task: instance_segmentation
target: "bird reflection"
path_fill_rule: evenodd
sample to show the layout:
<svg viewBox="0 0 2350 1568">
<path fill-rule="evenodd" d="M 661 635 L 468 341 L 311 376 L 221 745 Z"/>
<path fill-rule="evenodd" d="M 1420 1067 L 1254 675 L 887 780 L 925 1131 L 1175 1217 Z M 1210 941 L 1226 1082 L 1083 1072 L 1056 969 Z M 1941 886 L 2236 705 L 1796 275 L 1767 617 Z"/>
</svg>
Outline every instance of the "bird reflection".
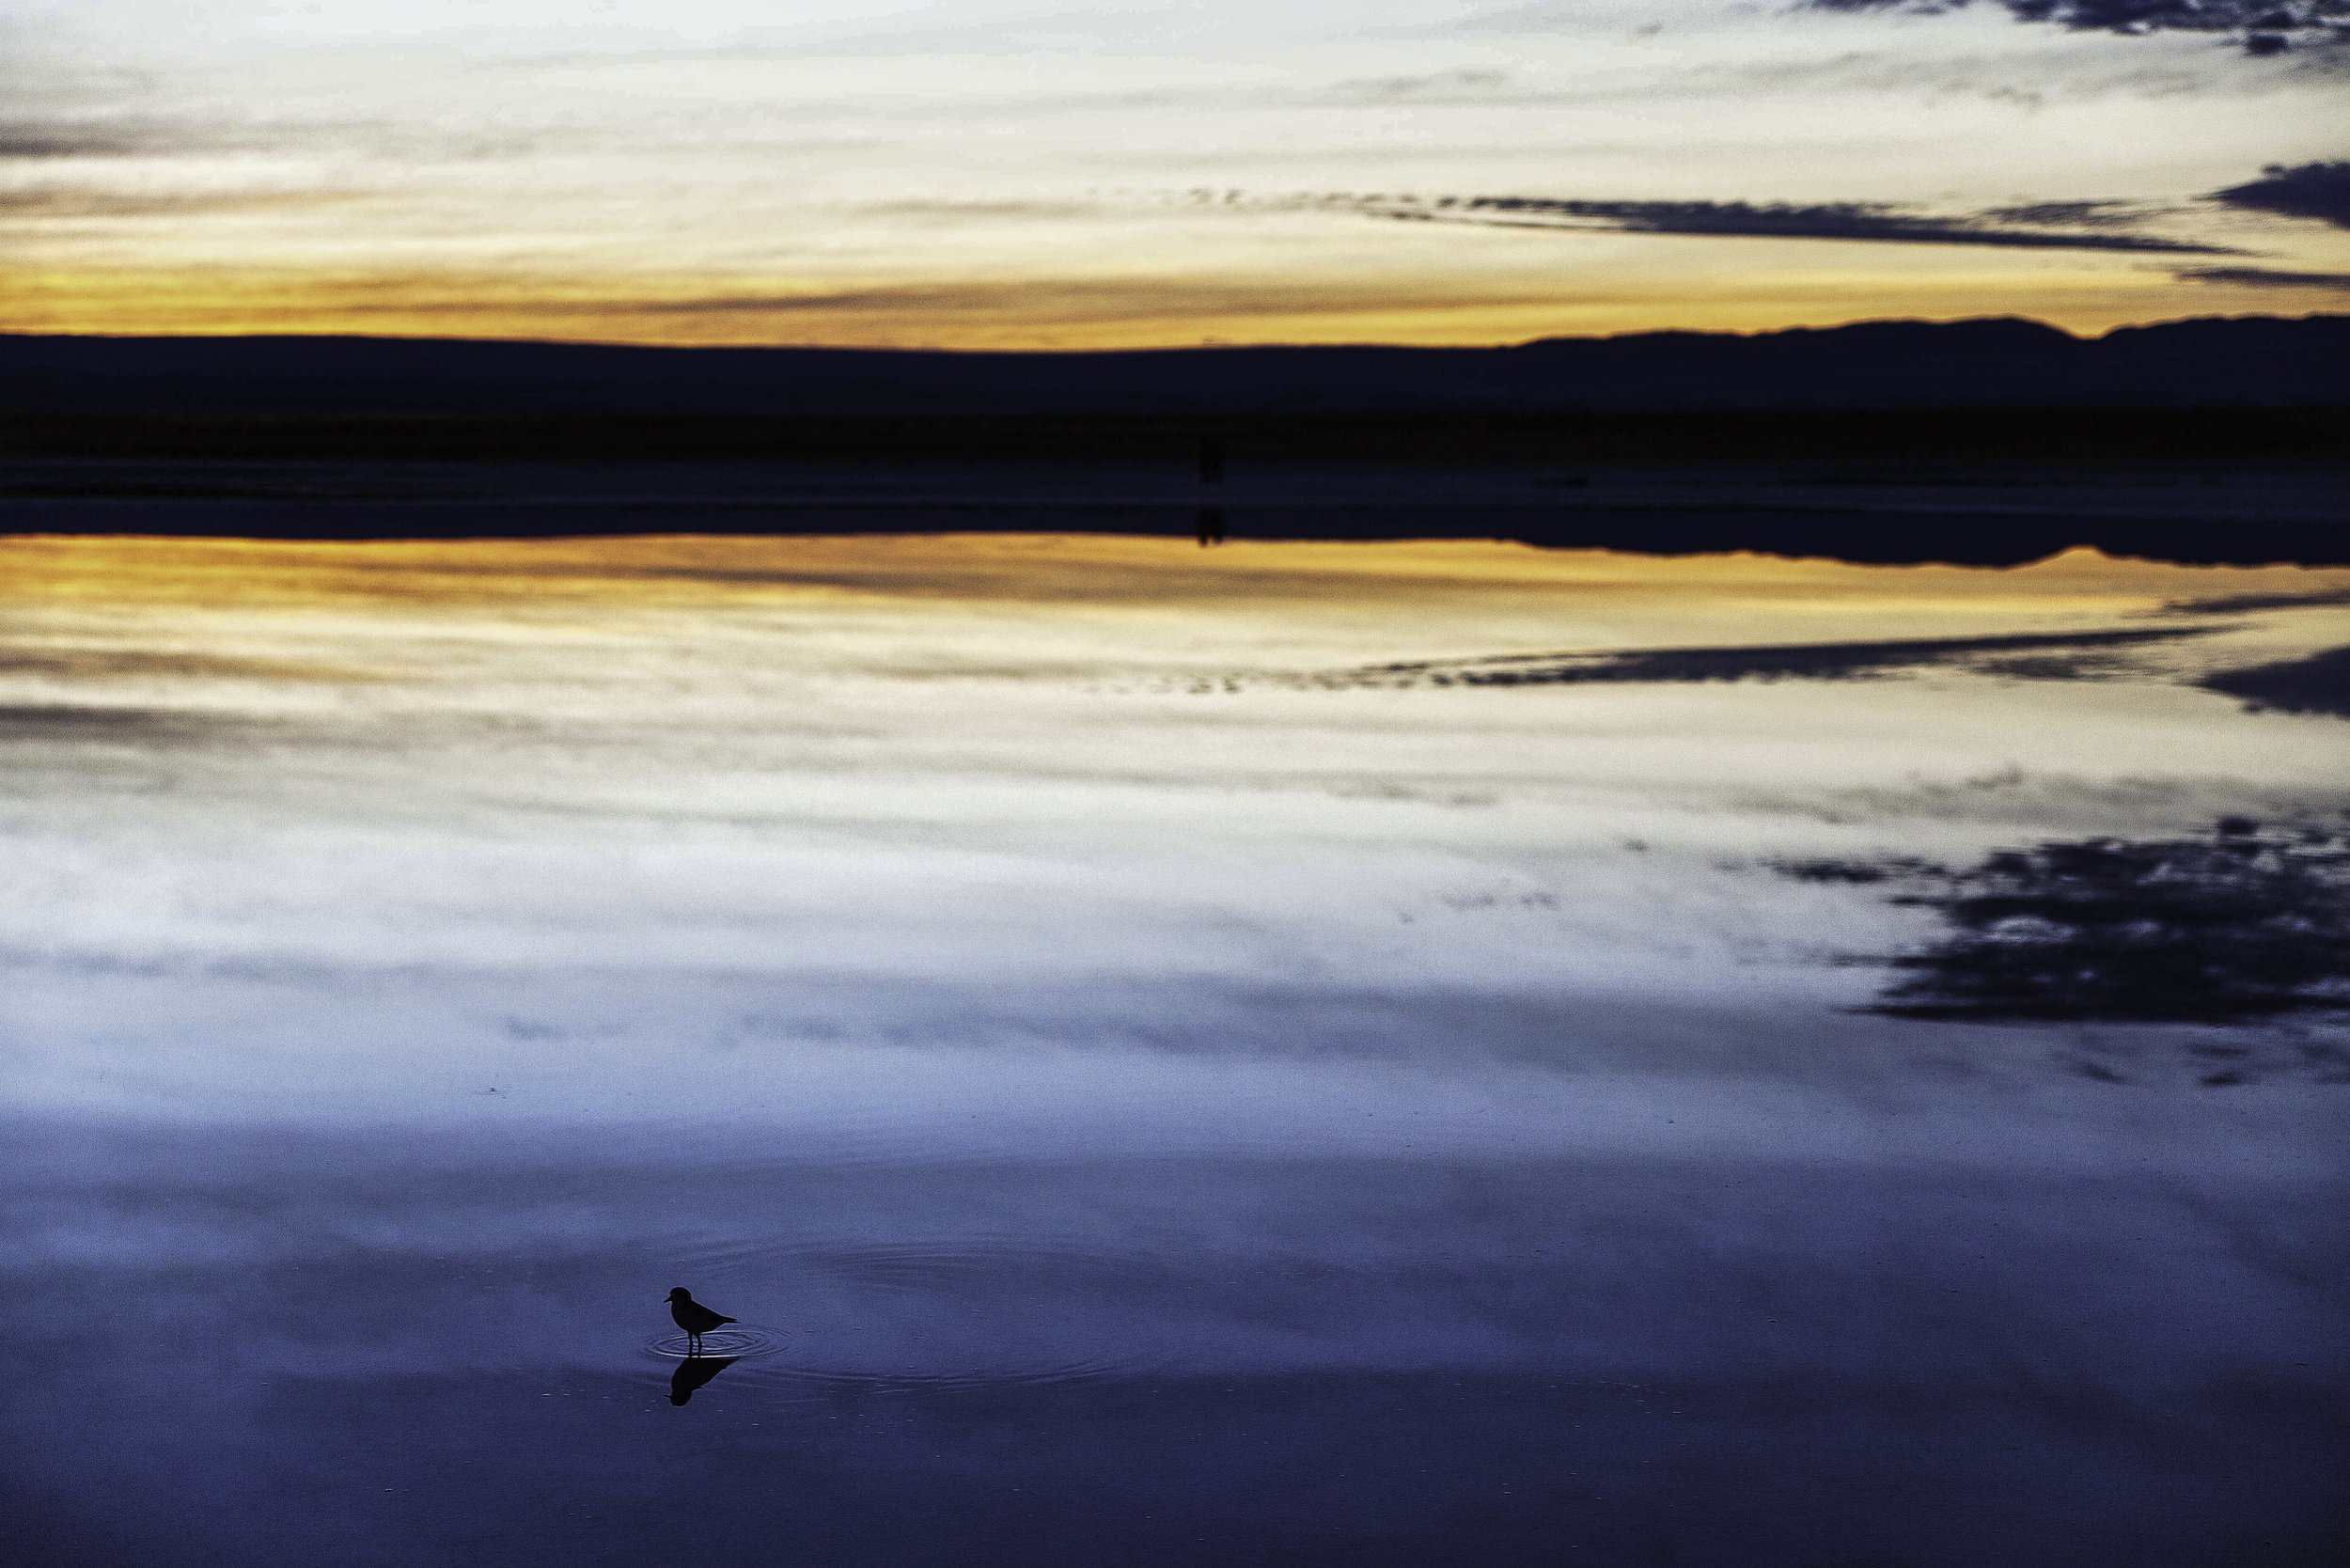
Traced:
<svg viewBox="0 0 2350 1568">
<path fill-rule="evenodd" d="M 729 1356 L 693 1356 L 679 1361 L 671 1379 L 669 1399 L 672 1405 L 684 1406 L 695 1393 L 741 1357 Z"/>
</svg>

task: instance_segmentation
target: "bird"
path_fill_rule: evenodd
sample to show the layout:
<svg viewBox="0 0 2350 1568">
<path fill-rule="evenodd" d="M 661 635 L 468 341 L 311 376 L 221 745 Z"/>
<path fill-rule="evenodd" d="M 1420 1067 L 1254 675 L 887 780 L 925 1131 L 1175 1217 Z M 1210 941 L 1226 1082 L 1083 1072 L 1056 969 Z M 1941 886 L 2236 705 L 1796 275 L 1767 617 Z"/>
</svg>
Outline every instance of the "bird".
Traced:
<svg viewBox="0 0 2350 1568">
<path fill-rule="evenodd" d="M 689 1355 L 697 1356 L 701 1353 L 701 1338 L 703 1334 L 721 1325 L 737 1322 L 735 1318 L 720 1314 L 694 1300 L 686 1287 L 676 1287 L 667 1295 L 673 1322 L 687 1334 Z"/>
</svg>

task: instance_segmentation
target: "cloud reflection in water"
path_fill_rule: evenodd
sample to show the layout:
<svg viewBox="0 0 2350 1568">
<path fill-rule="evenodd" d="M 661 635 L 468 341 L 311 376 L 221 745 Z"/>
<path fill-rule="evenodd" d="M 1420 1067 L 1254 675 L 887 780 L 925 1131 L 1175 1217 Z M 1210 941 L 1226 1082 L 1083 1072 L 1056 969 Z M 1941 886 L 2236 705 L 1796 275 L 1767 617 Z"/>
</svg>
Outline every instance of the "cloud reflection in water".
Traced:
<svg viewBox="0 0 2350 1568">
<path fill-rule="evenodd" d="M 2015 572 L 1557 554 L 1480 544 L 1353 546 L 994 538 L 333 546 L 10 541 L 7 638 L 74 657 L 0 659 L 0 704 L 173 718 L 0 729 L 10 769 L 0 933 L 6 1099 L 0 1441 L 37 1564 L 705 1561 L 1131 1563 L 1623 1560 L 1797 1568 L 1827 1561 L 2203 1564 L 2319 1541 L 2339 1466 L 2341 1091 L 2262 1068 L 2224 1095 L 2132 1064 L 2183 1024 L 1888 1018 L 1865 1011 L 1879 978 L 1838 960 L 1931 941 L 1942 913 L 1872 884 L 1756 874 L 1757 862 L 1972 867 L 2007 844 L 2193 845 L 2198 823 L 2350 806 L 2342 727 L 2248 713 L 2194 681 L 2339 643 L 2309 624 L 2344 573 L 2204 571 L 2071 557 Z M 1460 651 L 1568 649 L 1683 675 L 1493 686 L 1187 685 L 1229 671 L 1435 667 Z M 697 1392 L 644 1347 L 678 1278 L 780 1337 Z M 1689 652 L 1853 648 L 1896 680 L 1691 678 Z M 2198 1023 L 2193 1043 L 2264 1063 L 2311 1018 Z M 2132 619 L 2183 600 L 2233 600 L 2229 625 L 2159 636 Z"/>
</svg>

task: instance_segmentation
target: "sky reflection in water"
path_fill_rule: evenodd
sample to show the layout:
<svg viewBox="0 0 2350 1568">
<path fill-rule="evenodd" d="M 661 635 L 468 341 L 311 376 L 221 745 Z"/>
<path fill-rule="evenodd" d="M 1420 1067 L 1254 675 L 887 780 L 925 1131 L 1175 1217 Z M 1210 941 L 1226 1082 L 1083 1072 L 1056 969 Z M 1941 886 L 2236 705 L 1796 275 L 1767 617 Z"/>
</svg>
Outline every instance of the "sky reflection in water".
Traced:
<svg viewBox="0 0 2350 1568">
<path fill-rule="evenodd" d="M 6 1069 L 8 1504 L 37 1563 L 776 1562 L 2286 1563 L 2325 1560 L 2343 1460 L 2342 1088 L 2322 1070 L 2341 1022 L 2027 1024 L 1889 1018 L 1866 1011 L 1935 916 L 1865 880 L 1784 875 L 1787 865 L 1976 860 L 2052 839 L 2181 839 L 2227 816 L 2336 823 L 2350 798 L 2350 728 L 2323 713 L 2256 712 L 2213 678 L 2350 642 L 2340 572 L 2189 570 L 2074 556 L 2013 572 L 1547 553 L 1491 545 L 1263 545 L 1042 538 L 327 546 L 36 540 L 0 543 Z M 682 1282 L 760 1341 L 682 1391 L 662 1296 Z M 1452 686 L 1349 675 L 1534 656 L 1607 678 Z M 1822 657 L 1823 646 L 1965 640 L 1963 658 Z M 1687 659 L 1772 643 L 1800 657 Z"/>
</svg>

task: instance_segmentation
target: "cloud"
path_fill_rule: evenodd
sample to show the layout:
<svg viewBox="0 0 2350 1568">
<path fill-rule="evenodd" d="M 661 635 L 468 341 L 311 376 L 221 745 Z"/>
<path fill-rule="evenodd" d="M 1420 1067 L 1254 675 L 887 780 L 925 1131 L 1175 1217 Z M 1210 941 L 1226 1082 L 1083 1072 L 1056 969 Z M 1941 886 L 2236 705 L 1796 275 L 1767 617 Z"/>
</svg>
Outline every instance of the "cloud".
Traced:
<svg viewBox="0 0 2350 1568">
<path fill-rule="evenodd" d="M 0 705 L 0 742 L 78 742 L 144 745 L 170 743 L 204 742 L 250 730 L 252 720 L 187 711 L 70 704 L 18 704 Z"/>
<path fill-rule="evenodd" d="M 1867 642 L 1656 649 L 1598 653 L 1556 653 L 1379 666 L 1317 681 L 1316 684 L 1376 686 L 1503 686 L 1630 682 L 1701 682 L 1786 679 L 1826 680 L 1861 679 L 1928 666 L 1973 666 L 1985 673 L 2026 679 L 2085 679 L 2107 673 L 2114 650 L 2204 635 L 2219 627 L 2171 630 L 2122 630 Z"/>
<path fill-rule="evenodd" d="M 180 651 L 0 644 L 0 674 L 63 680 L 224 680 L 349 682 L 378 679 L 373 673 L 360 668 L 301 660 L 242 657 Z M 58 729 L 112 722 L 126 710 L 45 707 L 0 709 L 0 730 L 12 721 L 27 732 L 52 732 Z"/>
<path fill-rule="evenodd" d="M 1340 303 L 1330 293 L 1305 283 L 1274 282 L 1260 286 L 1204 281 L 1048 278 L 903 283 L 791 292 L 752 291 L 645 299 L 622 297 L 534 303 L 532 307 L 552 315 L 675 317 L 883 315 L 908 316 L 989 315 L 1017 305 L 1037 308 L 1058 320 L 1119 320 L 1154 315 L 1163 306 L 1180 301 L 1188 308 L 1241 315 L 1279 314 Z M 502 313 L 511 304 L 483 303 L 484 310 Z M 466 302 L 450 300 L 442 307 L 462 309 Z"/>
<path fill-rule="evenodd" d="M 1422 74 L 1351 80 L 1338 84 L 1332 95 L 1344 102 L 1368 104 L 1437 102 L 1488 102 L 1512 94 L 1512 82 L 1507 71 L 1479 69 L 1455 69 Z"/>
<path fill-rule="evenodd" d="M 865 215 L 942 224 L 1054 221 L 1097 219 L 1116 214 L 1098 200 L 1012 198 L 992 199 L 947 199 L 913 197 L 875 202 L 857 210 Z"/>
<path fill-rule="evenodd" d="M 1691 67 L 1687 78 L 1696 86 L 1717 83 L 1729 90 L 1766 90 L 1804 97 L 1821 91 L 1922 94 L 1931 99 L 1966 97 L 2038 108 L 2053 101 L 2081 101 L 2118 95 L 2142 100 L 2195 93 L 2225 85 L 2237 74 L 2232 62 L 2173 54 L 2116 57 L 2122 51 L 2065 52 L 2034 61 L 2029 77 L 2019 79 L 2013 56 L 1991 54 L 1919 55 L 1914 52 L 1852 51 L 1815 59 L 1767 59 Z"/>
<path fill-rule="evenodd" d="M 2350 274 L 2293 271 L 2248 267 L 2202 267 L 2181 269 L 2173 274 L 2179 281 L 2275 290 L 2316 290 L 2350 293 Z"/>
<path fill-rule="evenodd" d="M 1543 33 L 1564 29 L 1588 31 L 1600 22 L 1585 0 L 1530 0 L 1525 3 L 1480 12 L 1439 25 L 1434 31 L 1454 34 L 1517 34 Z M 1635 26 L 1633 17 L 1626 15 L 1615 30 L 1650 35 L 1663 31 L 1662 24 L 1653 22 Z"/>
<path fill-rule="evenodd" d="M 1675 58 L 1668 69 L 1565 76 L 1472 69 L 1348 79 L 1325 90 L 1327 101 L 1349 105 L 1397 103 L 1590 107 L 1607 102 L 1652 101 L 1664 94 L 1716 101 L 1727 95 L 1774 94 L 1803 100 L 1802 113 L 1815 113 L 1817 93 L 1898 94 L 1906 100 L 1978 99 L 2029 107 L 2120 95 L 2141 100 L 2241 87 L 2242 74 L 2232 60 L 2198 53 L 2066 49 L 2039 55 L 2021 75 L 2013 50 L 1920 54 L 1911 47 L 1853 49 L 1795 58 L 1741 51 L 1726 58 Z M 1445 33 L 1504 31 L 1532 35 L 1587 27 L 1590 12 L 1517 13 L 1514 20 L 1483 19 L 1438 29 Z"/>
<path fill-rule="evenodd" d="M 2198 683 L 2208 689 L 2243 698 L 2252 710 L 2350 717 L 2350 647 L 2343 647 L 2295 659 L 2218 672 L 2206 677 Z"/>
<path fill-rule="evenodd" d="M 29 160 L 126 156 L 152 150 L 155 139 L 128 126 L 76 123 L 0 122 L 0 158 Z"/>
<path fill-rule="evenodd" d="M 2321 222 L 2340 228 L 2350 228 L 2350 160 L 2293 165 L 2268 165 L 2257 180 L 2210 193 L 2205 199 L 2234 208 Z"/>
<path fill-rule="evenodd" d="M 2129 230 L 2146 210 L 2117 202 L 2068 202 L 1940 215 L 1882 202 L 1780 203 L 1697 200 L 1601 200 L 1498 196 L 1421 197 L 1410 196 L 1333 194 L 1241 203 L 1343 211 L 1395 221 L 1512 227 L 1722 237 L 1825 240 L 2032 249 L 2091 250 L 2144 254 L 2241 255 L 2235 248 Z M 1198 198 L 1233 204 L 1229 197 L 1201 193 Z"/>
<path fill-rule="evenodd" d="M 2137 37 L 2164 32 L 2219 34 L 2231 39 L 2247 56 L 2268 56 L 2300 49 L 2333 50 L 2350 42 L 2350 0 L 1995 0 L 2021 22 L 2051 24 L 2075 31 L 2102 31 Z M 1844 12 L 1901 11 L 1915 14 L 1940 14 L 1965 8 L 1973 0 L 1800 0 L 1807 8 Z"/>
<path fill-rule="evenodd" d="M 0 224 L 14 219 L 65 219 L 167 216 L 313 208 L 354 199 L 345 193 L 300 191 L 274 192 L 197 192 L 130 191 L 94 187 L 47 186 L 15 190 L 0 190 Z"/>
<path fill-rule="evenodd" d="M 2257 823 L 2231 817 L 2201 838 L 2136 841 L 2101 838 L 1996 852 L 1971 869 L 1951 873 L 1908 862 L 1858 866 L 1839 876 L 1826 862 L 1782 866 L 1782 873 L 1811 881 L 1915 880 L 1927 886 L 1893 902 L 1935 910 L 1946 928 L 1934 945 L 1888 961 L 1906 975 L 1888 989 L 1875 1010 L 1894 1015 L 1987 1022 L 2007 1020 L 2241 1023 L 2296 1012 L 2350 1010 L 2350 839 L 2315 831 L 2264 831 Z"/>
<path fill-rule="evenodd" d="M 2273 610 L 2350 604 L 2350 587 L 2299 591 L 2267 592 L 2172 600 L 2160 607 L 2160 613 L 2170 615 L 2235 615 Z"/>
<path fill-rule="evenodd" d="M 89 113 L 0 119 L 0 164 L 118 159 L 171 159 L 228 153 L 312 157 L 323 153 L 354 154 L 411 163 L 422 160 L 474 161 L 525 156 L 557 145 L 551 133 L 525 126 L 476 127 L 390 116 L 353 115 L 346 117 L 262 113 L 258 109 L 240 115 L 157 114 L 134 110 L 102 117 Z M 563 145 L 581 146 L 588 133 L 573 131 Z M 11 86 L 0 80 L 0 97 Z"/>
<path fill-rule="evenodd" d="M 1342 282 L 1256 274 L 1181 276 L 1167 273 L 1128 276 L 1039 276 L 905 281 L 786 290 L 751 287 L 633 293 L 593 279 L 483 274 L 353 274 L 291 281 L 308 308 L 354 322 L 398 319 L 498 323 L 488 330 L 514 334 L 541 330 L 544 322 L 596 323 L 596 329 L 634 330 L 648 322 L 716 327 L 761 321 L 878 323 L 902 340 L 922 341 L 926 331 L 970 322 L 1046 322 L 1055 326 L 1161 321 L 1177 313 L 1201 319 L 1318 318 L 1415 308 L 1426 305 L 1426 292 L 1412 283 Z M 1480 307 L 1545 305 L 1555 296 L 1535 289 L 1486 290 L 1470 296 Z"/>
<path fill-rule="evenodd" d="M 1978 215 L 1984 219 L 2025 226 L 2091 229 L 2123 229 L 2165 213 L 2143 203 L 2101 199 L 2089 200 L 2049 201 L 1989 209 Z"/>
</svg>

